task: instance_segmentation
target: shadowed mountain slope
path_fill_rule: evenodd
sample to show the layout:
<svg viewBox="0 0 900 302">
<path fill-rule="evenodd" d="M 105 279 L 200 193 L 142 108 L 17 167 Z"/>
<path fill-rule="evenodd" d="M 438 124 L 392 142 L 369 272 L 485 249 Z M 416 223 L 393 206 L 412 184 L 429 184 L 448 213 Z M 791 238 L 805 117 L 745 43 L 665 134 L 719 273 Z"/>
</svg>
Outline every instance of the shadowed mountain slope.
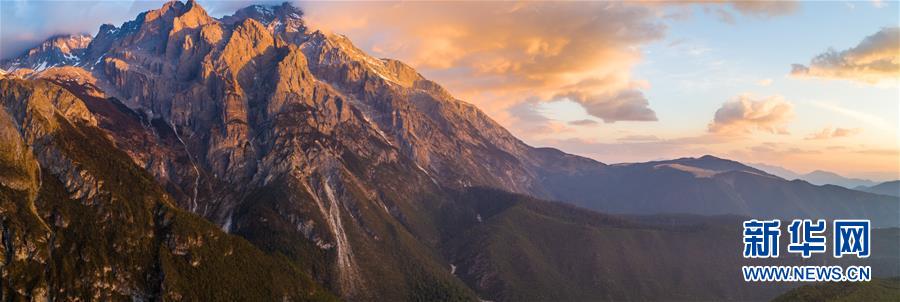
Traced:
<svg viewBox="0 0 900 302">
<path fill-rule="evenodd" d="M 333 296 L 316 284 L 308 274 L 281 257 L 267 255 L 241 238 L 226 234 L 202 218 L 179 209 L 149 175 L 109 141 L 96 126 L 97 122 L 80 100 L 63 89 L 47 82 L 0 79 L 0 137 L 0 151 L 0 215 L 2 219 L 2 287 L 0 295 L 10 302 L 19 298 L 38 300 L 76 299 L 89 300 L 211 300 L 226 301 L 259 299 L 270 300 L 335 300 Z"/>
<path fill-rule="evenodd" d="M 549 202 L 490 189 L 473 188 L 459 195 L 461 209 L 446 212 L 455 214 L 458 229 L 448 241 L 447 253 L 456 274 L 486 299 L 497 301 L 590 301 L 595 300 L 628 301 L 767 300 L 800 283 L 749 283 L 744 281 L 740 271 L 742 265 L 871 265 L 876 276 L 887 277 L 900 275 L 900 228 L 873 230 L 872 257 L 865 259 L 847 258 L 835 259 L 828 255 L 817 255 L 805 260 L 795 254 L 783 253 L 778 259 L 743 259 L 742 254 L 742 217 L 734 216 L 658 215 L 648 216 L 626 216 L 601 214 L 558 203 Z M 782 236 L 782 250 L 788 243 L 788 236 Z"/>
</svg>

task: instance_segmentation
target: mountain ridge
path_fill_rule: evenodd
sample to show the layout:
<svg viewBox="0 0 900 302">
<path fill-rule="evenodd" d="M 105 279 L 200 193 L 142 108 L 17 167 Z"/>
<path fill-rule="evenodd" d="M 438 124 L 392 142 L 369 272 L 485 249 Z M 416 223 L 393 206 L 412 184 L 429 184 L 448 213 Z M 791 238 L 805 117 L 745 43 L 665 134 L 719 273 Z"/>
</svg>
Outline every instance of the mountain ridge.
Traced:
<svg viewBox="0 0 900 302">
<path fill-rule="evenodd" d="M 893 181 L 888 181 L 884 182 L 868 187 L 862 186 L 854 188 L 854 189 L 871 193 L 891 196 L 900 197 L 900 180 L 895 180 Z"/>
<path fill-rule="evenodd" d="M 850 189 L 854 189 L 860 186 L 872 186 L 878 184 L 877 182 L 867 179 L 854 178 L 842 176 L 836 173 L 822 170 L 815 170 L 808 173 L 802 174 L 780 167 L 759 163 L 749 164 L 767 172 L 789 180 L 799 179 L 818 185 L 824 185 L 828 184 L 840 186 Z"/>
</svg>

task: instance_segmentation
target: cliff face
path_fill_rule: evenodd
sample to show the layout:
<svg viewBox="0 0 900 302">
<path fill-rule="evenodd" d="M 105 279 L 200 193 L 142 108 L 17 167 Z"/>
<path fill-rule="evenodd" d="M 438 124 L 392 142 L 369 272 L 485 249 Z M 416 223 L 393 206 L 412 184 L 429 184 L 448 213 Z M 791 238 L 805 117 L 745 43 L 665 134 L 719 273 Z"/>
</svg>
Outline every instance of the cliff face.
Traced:
<svg viewBox="0 0 900 302">
<path fill-rule="evenodd" d="M 257 299 L 328 300 L 334 298 L 316 285 L 308 275 L 289 262 L 268 256 L 242 239 L 226 234 L 202 219 L 177 208 L 154 180 L 109 141 L 97 126 L 97 120 L 80 99 L 63 88 L 42 80 L 0 79 L 0 151 L 0 216 L 2 284 L 0 296 L 10 300 L 47 300 L 70 299 L 124 301 L 222 299 Z"/>
</svg>

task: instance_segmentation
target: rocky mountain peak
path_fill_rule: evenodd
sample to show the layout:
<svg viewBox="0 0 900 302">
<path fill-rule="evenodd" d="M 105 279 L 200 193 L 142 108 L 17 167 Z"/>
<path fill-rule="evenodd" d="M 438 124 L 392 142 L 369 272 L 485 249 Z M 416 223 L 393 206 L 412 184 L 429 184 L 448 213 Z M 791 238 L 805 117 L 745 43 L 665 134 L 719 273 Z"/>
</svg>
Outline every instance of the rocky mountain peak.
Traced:
<svg viewBox="0 0 900 302">
<path fill-rule="evenodd" d="M 85 34 L 67 34 L 50 37 L 39 45 L 28 50 L 20 57 L 0 63 L 0 67 L 11 70 L 26 68 L 40 71 L 54 66 L 79 64 L 81 55 L 92 41 L 92 36 Z"/>
<path fill-rule="evenodd" d="M 115 46 L 128 47 L 133 51 L 138 51 L 150 53 L 166 53 L 173 42 L 179 42 L 193 30 L 218 22 L 207 14 L 207 13 L 200 5 L 193 1 L 182 2 L 178 1 L 171 1 L 164 4 L 161 8 L 147 11 L 138 15 L 136 19 L 126 22 L 119 28 L 109 25 L 102 25 L 94 44 L 89 51 L 90 56 L 98 58 L 110 48 Z"/>
<path fill-rule="evenodd" d="M 78 51 L 85 49 L 88 46 L 92 39 L 91 35 L 83 34 L 69 34 L 65 35 L 60 35 L 52 37 L 39 46 L 28 51 L 28 55 L 34 55 L 43 52 L 54 50 L 56 50 L 63 54 L 73 54 Z"/>
<path fill-rule="evenodd" d="M 182 8 L 182 10 L 173 21 L 173 33 L 183 28 L 195 28 L 215 22 L 213 18 L 209 16 L 207 12 L 197 3 L 193 0 L 189 0 Z"/>
<path fill-rule="evenodd" d="M 258 21 L 268 30 L 272 33 L 290 41 L 298 43 L 302 41 L 307 28 L 302 18 L 304 14 L 302 10 L 286 2 L 279 5 L 272 6 L 258 5 L 253 5 L 240 9 L 233 14 L 222 17 L 219 21 L 228 26 L 236 26 L 246 19 L 252 19 Z"/>
</svg>

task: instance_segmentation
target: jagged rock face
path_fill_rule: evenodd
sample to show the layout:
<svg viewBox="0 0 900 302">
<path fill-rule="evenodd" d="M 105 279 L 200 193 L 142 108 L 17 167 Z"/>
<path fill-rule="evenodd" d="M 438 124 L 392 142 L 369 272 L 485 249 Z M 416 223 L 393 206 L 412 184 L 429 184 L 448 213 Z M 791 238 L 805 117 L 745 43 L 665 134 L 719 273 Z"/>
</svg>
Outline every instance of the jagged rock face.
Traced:
<svg viewBox="0 0 900 302">
<path fill-rule="evenodd" d="M 480 186 L 493 186 L 516 192 L 544 195 L 537 180 L 536 168 L 531 160 L 531 148 L 517 139 L 475 107 L 453 98 L 440 86 L 424 78 L 412 69 L 399 61 L 374 59 L 354 47 L 346 37 L 317 33 L 312 34 L 307 42 L 301 45 L 309 59 L 311 71 L 317 76 L 353 98 L 354 104 L 362 108 L 377 126 L 388 134 L 401 150 L 427 171 L 432 172 L 444 184 L 457 187 Z"/>
<path fill-rule="evenodd" d="M 61 35 L 52 37 L 42 43 L 37 47 L 28 50 L 23 56 L 13 59 L 0 62 L 0 67 L 7 70 L 26 69 L 41 71 L 54 66 L 75 65 L 81 63 L 81 58 L 84 52 L 92 40 L 92 36 L 85 34 L 72 34 L 70 35 Z"/>
<path fill-rule="evenodd" d="M 109 142 L 97 127 L 97 121 L 81 100 L 61 87 L 43 80 L 0 79 L 0 171 L 0 279 L 0 298 L 12 301 L 98 300 L 109 301 L 193 301 L 205 299 L 270 300 L 328 300 L 333 299 L 307 276 L 285 261 L 267 256 L 244 241 L 223 233 L 212 225 L 175 207 L 172 202 L 145 172 L 132 164 L 130 158 Z"/>
</svg>

